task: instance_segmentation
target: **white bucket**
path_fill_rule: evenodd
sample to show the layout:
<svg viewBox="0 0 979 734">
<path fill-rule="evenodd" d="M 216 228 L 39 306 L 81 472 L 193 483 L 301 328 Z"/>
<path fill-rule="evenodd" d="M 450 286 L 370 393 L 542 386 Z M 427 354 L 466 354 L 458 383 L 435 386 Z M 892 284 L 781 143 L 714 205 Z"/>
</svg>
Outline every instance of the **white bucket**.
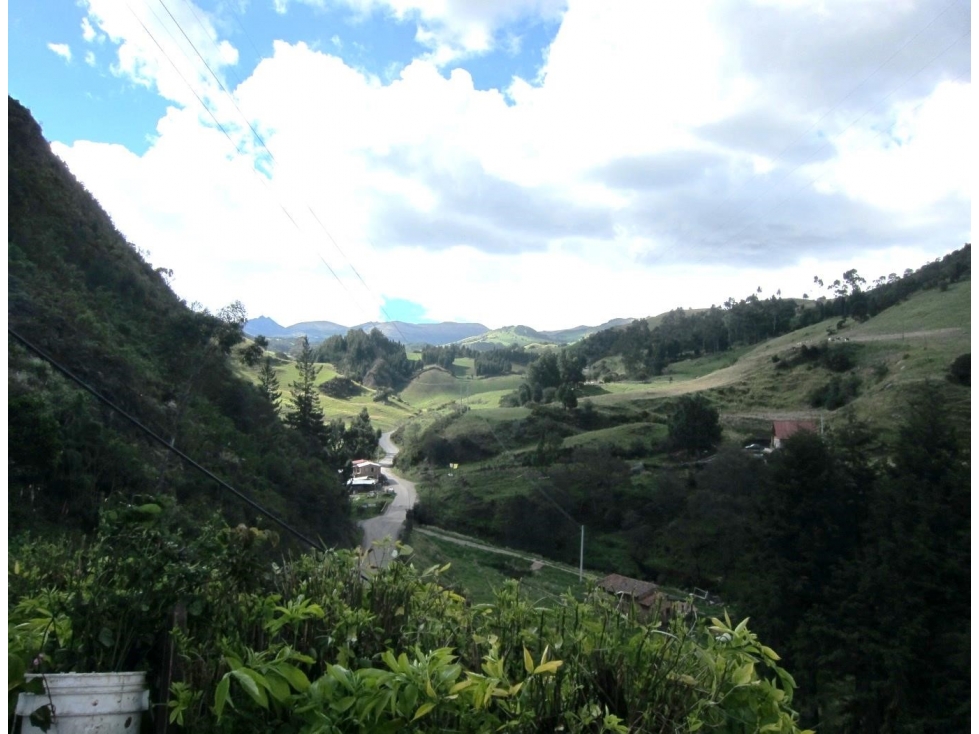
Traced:
<svg viewBox="0 0 979 734">
<path fill-rule="evenodd" d="M 48 705 L 52 705 L 52 724 L 47 734 L 139 734 L 142 713 L 149 709 L 149 692 L 146 688 L 145 673 L 141 672 L 124 673 L 78 673 L 27 675 L 26 679 L 41 679 L 46 692 L 42 694 L 19 693 L 15 713 L 22 717 L 21 734 L 41 733 L 41 729 L 32 725 L 28 718 L 33 712 Z"/>
</svg>

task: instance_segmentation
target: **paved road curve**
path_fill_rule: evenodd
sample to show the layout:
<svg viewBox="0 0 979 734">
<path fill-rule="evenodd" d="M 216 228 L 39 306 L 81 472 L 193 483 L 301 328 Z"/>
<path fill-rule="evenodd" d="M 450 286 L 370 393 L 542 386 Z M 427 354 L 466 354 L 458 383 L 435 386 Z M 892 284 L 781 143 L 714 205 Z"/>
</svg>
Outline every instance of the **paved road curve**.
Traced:
<svg viewBox="0 0 979 734">
<path fill-rule="evenodd" d="M 391 440 L 390 432 L 382 434 L 379 445 L 385 452 L 385 457 L 378 462 L 382 465 L 382 473 L 389 479 L 389 486 L 395 490 L 395 498 L 382 515 L 359 522 L 364 532 L 361 547 L 366 550 L 371 548 L 373 543 L 387 538 L 397 539 L 403 529 L 407 511 L 416 503 L 417 496 L 414 484 L 396 475 L 390 468 L 399 449 Z M 366 559 L 368 564 L 382 567 L 389 564 L 391 548 L 373 550 Z"/>
</svg>

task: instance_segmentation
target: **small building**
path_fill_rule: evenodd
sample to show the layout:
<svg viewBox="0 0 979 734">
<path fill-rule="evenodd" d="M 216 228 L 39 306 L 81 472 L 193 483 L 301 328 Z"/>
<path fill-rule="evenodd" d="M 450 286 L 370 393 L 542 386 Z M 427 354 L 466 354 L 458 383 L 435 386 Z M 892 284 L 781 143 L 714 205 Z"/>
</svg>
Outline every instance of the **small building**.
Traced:
<svg viewBox="0 0 979 734">
<path fill-rule="evenodd" d="M 347 481 L 347 487 L 349 492 L 353 493 L 374 491 L 379 488 L 379 481 L 370 477 L 353 477 Z"/>
<path fill-rule="evenodd" d="M 603 578 L 597 583 L 598 587 L 614 595 L 621 597 L 625 596 L 637 600 L 649 594 L 658 588 L 655 583 L 639 580 L 613 573 Z"/>
<path fill-rule="evenodd" d="M 791 436 L 801 431 L 808 431 L 815 434 L 818 433 L 818 427 L 816 423 L 812 421 L 773 421 L 772 428 L 771 445 L 772 449 L 776 449 L 781 448 L 785 440 Z"/>
<path fill-rule="evenodd" d="M 357 459 L 352 462 L 353 472 L 353 478 L 370 478 L 376 482 L 380 480 L 381 474 L 381 464 L 363 459 Z"/>
<path fill-rule="evenodd" d="M 672 600 L 654 583 L 635 579 L 617 574 L 610 574 L 597 583 L 598 587 L 618 597 L 620 606 L 635 604 L 644 618 L 659 618 L 664 624 L 675 616 L 684 617 L 694 612 L 692 601 Z"/>
</svg>

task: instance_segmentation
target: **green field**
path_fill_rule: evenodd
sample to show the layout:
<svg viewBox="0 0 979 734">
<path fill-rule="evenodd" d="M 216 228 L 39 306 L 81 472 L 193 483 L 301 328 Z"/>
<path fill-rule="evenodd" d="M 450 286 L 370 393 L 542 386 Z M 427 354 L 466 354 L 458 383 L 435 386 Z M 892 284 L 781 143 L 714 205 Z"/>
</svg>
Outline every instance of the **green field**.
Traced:
<svg viewBox="0 0 979 734">
<path fill-rule="evenodd" d="M 444 369 L 436 367 L 428 367 L 416 376 L 401 393 L 402 400 L 416 409 L 434 409 L 446 406 L 454 402 L 462 402 L 474 407 L 498 407 L 499 398 L 491 399 L 488 394 L 498 393 L 502 395 L 511 392 L 519 386 L 522 378 L 518 375 L 507 375 L 495 377 L 475 378 L 454 376 Z M 473 362 L 461 359 L 456 362 Z M 461 366 L 466 369 L 466 365 Z"/>
<path fill-rule="evenodd" d="M 493 601 L 495 592 L 506 580 L 518 579 L 522 593 L 537 606 L 554 607 L 562 596 L 570 593 L 580 600 L 584 595 L 587 584 L 579 583 L 577 569 L 566 565 L 549 562 L 538 570 L 532 571 L 531 566 L 535 558 L 532 554 L 501 549 L 502 553 L 464 546 L 434 534 L 427 534 L 424 529 L 414 529 L 409 541 L 414 553 L 411 562 L 420 570 L 436 565 L 452 564 L 441 578 L 446 585 L 463 594 L 473 603 L 488 603 Z M 594 574 L 586 573 L 585 583 L 595 580 Z"/>
<path fill-rule="evenodd" d="M 557 343 L 549 340 L 541 334 L 530 336 L 519 332 L 526 327 L 508 326 L 499 329 L 495 329 L 480 335 L 466 338 L 457 343 L 463 346 L 471 346 L 475 344 L 489 344 L 504 347 L 508 346 L 537 347 L 550 346 Z"/>
<path fill-rule="evenodd" d="M 664 440 L 667 436 L 667 428 L 664 424 L 639 422 L 586 432 L 564 438 L 561 446 L 567 448 L 579 447 L 600 448 L 607 448 L 615 446 L 623 446 L 635 441 L 651 442 Z"/>
</svg>

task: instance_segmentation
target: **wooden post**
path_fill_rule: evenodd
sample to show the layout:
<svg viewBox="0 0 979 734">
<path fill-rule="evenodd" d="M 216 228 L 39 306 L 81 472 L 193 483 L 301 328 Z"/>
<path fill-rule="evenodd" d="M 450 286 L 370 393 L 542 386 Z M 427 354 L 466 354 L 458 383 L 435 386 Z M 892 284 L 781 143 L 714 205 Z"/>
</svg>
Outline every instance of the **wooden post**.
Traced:
<svg viewBox="0 0 979 734">
<path fill-rule="evenodd" d="M 154 731 L 158 734 L 166 734 L 170 731 L 168 711 L 169 690 L 172 683 L 176 680 L 181 680 L 183 676 L 179 664 L 176 652 L 176 644 L 171 631 L 168 630 L 164 660 L 164 666 L 159 683 L 157 702 L 152 706 Z M 174 607 L 171 618 L 172 623 L 170 629 L 177 628 L 185 631 L 187 624 L 187 610 L 183 602 L 178 602 Z"/>
</svg>

